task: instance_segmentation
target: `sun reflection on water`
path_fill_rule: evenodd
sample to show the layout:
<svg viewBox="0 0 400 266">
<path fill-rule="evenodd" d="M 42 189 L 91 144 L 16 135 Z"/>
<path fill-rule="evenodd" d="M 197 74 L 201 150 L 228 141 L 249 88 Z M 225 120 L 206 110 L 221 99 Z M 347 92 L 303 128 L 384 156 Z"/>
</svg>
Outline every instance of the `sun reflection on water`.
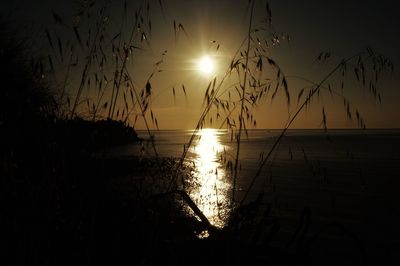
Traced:
<svg viewBox="0 0 400 266">
<path fill-rule="evenodd" d="M 225 168 L 221 162 L 221 156 L 226 148 L 221 142 L 220 138 L 223 133 L 215 129 L 203 129 L 197 133 L 199 138 L 197 143 L 191 149 L 193 156 L 195 166 L 195 170 L 193 184 L 195 184 L 189 194 L 206 217 L 207 217 L 211 224 L 217 227 L 222 227 L 225 225 L 229 212 L 229 206 L 230 204 L 228 194 L 229 189 L 231 186 L 226 174 Z"/>
</svg>

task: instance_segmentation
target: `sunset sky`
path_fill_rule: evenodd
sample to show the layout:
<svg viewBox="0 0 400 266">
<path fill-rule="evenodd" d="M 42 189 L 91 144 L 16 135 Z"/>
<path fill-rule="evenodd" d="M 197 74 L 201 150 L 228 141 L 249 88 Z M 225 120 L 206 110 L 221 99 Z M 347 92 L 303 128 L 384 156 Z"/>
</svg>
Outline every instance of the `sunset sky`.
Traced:
<svg viewBox="0 0 400 266">
<path fill-rule="evenodd" d="M 399 88 L 400 76 L 399 68 L 400 62 L 400 36 L 398 26 L 398 12 L 395 1 L 278 1 L 269 1 L 272 12 L 272 30 L 279 35 L 290 36 L 290 41 L 281 41 L 279 45 L 270 48 L 269 56 L 277 62 L 287 77 L 289 88 L 293 99 L 290 111 L 295 110 L 297 96 L 304 83 L 295 77 L 302 77 L 318 83 L 329 71 L 333 65 L 325 65 L 315 61 L 321 51 L 330 51 L 332 55 L 332 62 L 340 62 L 341 58 L 350 56 L 369 47 L 391 58 L 395 67 L 394 73 L 383 76 L 380 85 L 382 97 L 382 104 L 378 104 L 357 82 L 348 81 L 345 88 L 346 93 L 365 119 L 367 128 L 400 128 L 400 92 Z M 152 109 L 159 122 L 160 129 L 189 129 L 194 127 L 199 117 L 204 93 L 211 78 L 215 75 L 219 78 L 227 69 L 235 52 L 245 38 L 249 22 L 248 0 L 164 0 L 162 12 L 158 1 L 150 1 L 151 7 L 152 35 L 148 36 L 149 44 L 144 46 L 132 64 L 132 73 L 137 86 L 143 87 L 154 65 L 161 57 L 163 51 L 168 50 L 161 66 L 162 72 L 156 74 L 151 80 L 154 91 L 152 103 Z M 1 14 L 14 26 L 37 36 L 38 50 L 46 45 L 40 43 L 45 40 L 44 29 L 53 25 L 52 10 L 64 18 L 67 23 L 71 22 L 78 1 L 22 0 L 2 1 Z M 356 127 L 358 123 L 346 119 L 346 114 L 341 99 L 332 99 L 327 93 L 321 102 L 315 101 L 310 109 L 299 117 L 293 128 L 321 128 L 321 107 L 323 103 L 327 116 L 327 126 L 333 128 L 343 128 Z M 284 93 L 280 93 L 276 100 L 266 99 L 254 112 L 257 122 L 257 128 L 282 128 L 287 120 L 288 112 Z M 110 10 L 110 21 L 117 20 L 121 13 L 123 1 L 111 1 Z M 208 69 L 214 67 L 213 73 L 203 73 L 199 67 L 200 59 L 207 54 L 214 63 L 206 62 Z M 257 1 L 255 16 L 255 23 L 265 15 L 264 1 Z M 184 27 L 186 34 L 182 31 L 175 37 L 173 20 Z M 133 10 L 138 1 L 127 1 Z M 355 80 L 353 71 L 349 71 L 349 77 Z M 135 127 L 142 128 L 143 124 L 139 121 Z M 187 92 L 187 97 L 183 93 L 182 84 Z M 332 85 L 337 84 L 338 80 L 332 79 Z M 172 88 L 177 92 L 174 100 Z M 134 19 L 134 13 L 127 16 Z"/>
</svg>

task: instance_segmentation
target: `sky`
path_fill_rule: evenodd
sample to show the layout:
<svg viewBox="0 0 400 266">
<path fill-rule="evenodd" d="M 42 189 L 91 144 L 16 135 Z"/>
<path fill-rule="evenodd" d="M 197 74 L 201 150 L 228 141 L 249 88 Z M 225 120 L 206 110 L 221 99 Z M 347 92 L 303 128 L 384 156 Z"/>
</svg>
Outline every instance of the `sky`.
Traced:
<svg viewBox="0 0 400 266">
<path fill-rule="evenodd" d="M 400 128 L 400 111 L 398 105 L 400 98 L 399 82 L 400 46 L 400 35 L 397 26 L 398 14 L 395 1 L 286 1 L 270 0 L 269 4 L 272 12 L 272 23 L 271 30 L 281 36 L 290 36 L 290 41 L 280 39 L 280 44 L 270 48 L 268 55 L 276 61 L 286 76 L 292 97 L 292 104 L 288 111 L 284 92 L 274 101 L 267 99 L 254 109 L 253 113 L 257 121 L 257 128 L 281 128 L 287 123 L 288 113 L 293 113 L 297 106 L 295 100 L 304 83 L 298 77 L 308 79 L 318 83 L 341 58 L 345 58 L 369 47 L 387 56 L 393 61 L 395 68 L 394 73 L 383 76 L 380 85 L 382 97 L 382 104 L 377 103 L 370 94 L 355 81 L 346 81 L 345 91 L 352 104 L 363 115 L 367 128 Z M 219 80 L 246 36 L 249 22 L 248 0 L 164 0 L 162 11 L 158 1 L 150 1 L 151 9 L 152 35 L 147 36 L 149 43 L 143 46 L 129 67 L 137 87 L 144 87 L 154 65 L 161 57 L 163 51 L 168 50 L 160 67 L 162 72 L 157 73 L 151 80 L 153 90 L 152 111 L 161 129 L 189 129 L 195 127 L 201 113 L 203 95 L 212 76 L 203 74 L 198 68 L 199 59 L 204 55 L 209 54 L 215 62 L 215 70 L 212 74 Z M 37 52 L 46 52 L 44 29 L 54 26 L 53 11 L 71 22 L 79 1 L 20 0 L 6 1 L 1 2 L 1 15 L 17 28 L 36 37 Z M 358 127 L 355 118 L 351 121 L 346 118 L 346 112 L 341 99 L 333 98 L 328 95 L 313 104 L 299 116 L 293 125 L 294 128 L 320 128 L 322 119 L 321 110 L 323 105 L 326 113 L 328 128 L 347 128 Z M 109 10 L 111 23 L 115 26 L 121 17 L 122 1 L 112 1 Z M 265 17 L 265 1 L 256 0 L 254 26 Z M 321 64 L 315 60 L 321 51 L 329 51 L 332 55 L 332 63 Z M 131 11 L 127 18 L 133 18 L 135 6 L 139 1 L 127 1 Z M 185 30 L 175 36 L 173 25 L 174 19 L 177 25 L 182 24 Z M 144 123 L 138 119 L 135 128 L 144 128 Z M 338 86 L 339 78 L 331 80 L 332 87 Z M 75 89 L 74 78 L 71 79 L 71 95 Z M 181 85 L 185 85 L 186 97 Z M 173 97 L 173 87 L 177 96 Z M 211 126 L 219 126 L 215 122 Z"/>
</svg>

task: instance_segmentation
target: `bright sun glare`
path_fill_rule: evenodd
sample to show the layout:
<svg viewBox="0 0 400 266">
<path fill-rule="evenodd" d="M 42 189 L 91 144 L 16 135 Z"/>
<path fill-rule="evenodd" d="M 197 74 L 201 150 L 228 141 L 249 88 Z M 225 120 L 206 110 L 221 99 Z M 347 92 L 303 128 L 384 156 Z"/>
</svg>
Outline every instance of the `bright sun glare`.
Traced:
<svg viewBox="0 0 400 266">
<path fill-rule="evenodd" d="M 210 56 L 206 55 L 205 55 L 199 59 L 198 64 L 198 70 L 202 73 L 206 75 L 209 75 L 213 73 L 215 69 L 215 64 L 213 60 Z"/>
</svg>

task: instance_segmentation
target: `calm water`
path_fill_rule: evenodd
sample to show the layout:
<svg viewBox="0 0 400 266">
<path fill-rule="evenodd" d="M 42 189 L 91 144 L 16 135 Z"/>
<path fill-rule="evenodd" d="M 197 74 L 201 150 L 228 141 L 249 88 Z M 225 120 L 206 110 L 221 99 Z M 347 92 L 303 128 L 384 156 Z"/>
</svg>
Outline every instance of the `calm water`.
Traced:
<svg viewBox="0 0 400 266">
<path fill-rule="evenodd" d="M 344 215 L 353 207 L 360 209 L 354 202 L 359 202 L 360 196 L 377 198 L 388 193 L 397 194 L 392 185 L 398 183 L 396 176 L 400 159 L 400 130 L 331 130 L 328 137 L 322 130 L 289 130 L 258 178 L 248 198 L 249 201 L 257 197 L 260 192 L 266 192 L 266 200 L 275 202 L 280 215 L 296 217 L 303 206 L 309 206 L 321 217 L 331 216 L 339 211 Z M 197 133 L 194 143 L 188 153 L 186 162 L 194 166 L 193 186 L 189 194 L 213 225 L 222 227 L 226 221 L 231 201 L 233 180 L 231 171 L 226 168 L 227 162 L 233 162 L 236 149 L 236 145 L 231 132 L 224 130 L 206 129 Z M 241 200 L 259 166 L 260 159 L 269 151 L 280 132 L 279 130 L 251 130 L 242 139 L 240 158 L 239 176 L 237 180 L 236 199 Z M 154 131 L 157 150 L 161 157 L 174 157 L 179 158 L 182 154 L 184 145 L 189 141 L 192 131 L 176 130 Z M 138 147 L 129 146 L 118 152 L 128 155 L 138 153 Z M 144 152 L 152 157 L 152 148 L 146 147 Z M 147 138 L 146 133 L 139 131 L 140 137 Z"/>
<path fill-rule="evenodd" d="M 340 230 L 331 227 L 332 223 L 339 224 L 359 237 L 363 242 L 366 252 L 377 257 L 400 254 L 400 192 L 400 130 L 333 130 L 329 132 L 329 139 L 323 131 L 315 130 L 289 130 L 264 168 L 249 194 L 248 201 L 255 199 L 260 192 L 264 192 L 263 202 L 273 205 L 271 216 L 279 220 L 280 228 L 275 244 L 280 245 L 289 241 L 298 227 L 300 212 L 307 206 L 311 212 L 312 223 L 308 231 L 309 236 L 319 234 L 324 241 L 313 247 L 323 260 L 326 249 L 337 258 L 358 255 L 354 242 L 349 235 Z M 230 132 L 223 130 L 206 129 L 198 133 L 193 145 L 188 152 L 186 163 L 194 166 L 192 185 L 189 190 L 189 194 L 213 225 L 220 227 L 224 226 L 229 216 L 229 208 L 232 198 L 233 179 L 231 171 L 225 167 L 228 161 L 233 161 L 236 145 Z M 240 170 L 235 193 L 237 201 L 242 198 L 259 166 L 260 159 L 270 150 L 280 131 L 276 130 L 250 130 L 248 136 L 243 136 L 240 155 Z M 180 158 L 184 146 L 188 141 L 193 131 L 162 131 L 154 132 L 157 150 L 160 156 Z M 137 154 L 140 149 L 136 146 L 126 146 L 116 152 L 119 156 Z M 153 156 L 152 149 L 149 147 L 144 149 L 147 156 Z M 139 132 L 140 136 L 146 138 L 145 132 Z"/>
</svg>

